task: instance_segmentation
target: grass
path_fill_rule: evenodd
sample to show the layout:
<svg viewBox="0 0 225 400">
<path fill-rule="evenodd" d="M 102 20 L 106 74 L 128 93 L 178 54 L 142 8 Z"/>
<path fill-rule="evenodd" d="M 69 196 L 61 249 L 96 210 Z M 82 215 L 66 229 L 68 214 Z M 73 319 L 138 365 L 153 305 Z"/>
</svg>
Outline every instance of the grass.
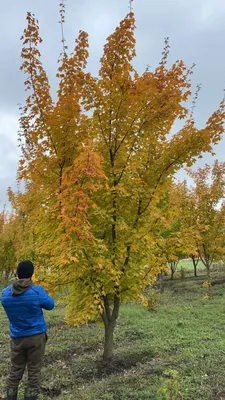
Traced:
<svg viewBox="0 0 225 400">
<path fill-rule="evenodd" d="M 157 400 L 170 399 L 170 394 L 173 390 L 181 393 L 184 400 L 225 400 L 225 301 L 224 296 L 225 288 L 224 284 L 213 286 L 214 297 L 211 301 L 204 299 L 205 289 L 201 286 L 204 276 L 199 280 L 191 279 L 185 279 L 166 283 L 166 289 L 155 312 L 151 312 L 139 305 L 130 304 L 122 307 L 115 335 L 115 357 L 113 363 L 107 366 L 102 363 L 103 339 L 103 328 L 94 324 L 87 327 L 75 328 L 64 324 L 63 319 L 64 310 L 58 306 L 52 313 L 46 313 L 46 317 L 49 327 L 49 340 L 43 369 L 42 394 L 41 398 L 61 400 L 65 399 L 94 400 Z M 9 351 L 8 324 L 2 308 L 0 314 L 1 329 L 0 336 L 0 392 L 3 392 L 9 363 Z M 213 272 L 215 277 L 224 275 L 224 270 L 220 267 Z M 183 398 L 176 394 L 174 400 Z M 21 397 L 23 390 L 21 386 Z"/>
<path fill-rule="evenodd" d="M 187 269 L 193 271 L 193 269 L 194 269 L 192 260 L 185 259 L 187 260 L 181 260 L 178 265 L 178 269 L 182 268 Z M 205 269 L 204 265 L 201 260 L 198 263 L 197 267 L 197 271 L 204 269 Z"/>
</svg>

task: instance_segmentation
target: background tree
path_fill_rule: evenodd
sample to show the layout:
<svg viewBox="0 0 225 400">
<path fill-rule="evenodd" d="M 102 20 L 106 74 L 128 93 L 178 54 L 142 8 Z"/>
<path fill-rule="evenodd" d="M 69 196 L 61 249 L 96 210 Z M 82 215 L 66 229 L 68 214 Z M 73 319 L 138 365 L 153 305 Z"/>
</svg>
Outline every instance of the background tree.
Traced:
<svg viewBox="0 0 225 400">
<path fill-rule="evenodd" d="M 225 163 L 220 163 L 216 160 L 212 168 L 208 164 L 204 168 L 200 168 L 196 171 L 190 171 L 190 176 L 194 179 L 194 184 L 189 193 L 189 210 L 195 218 L 195 235 L 197 252 L 207 271 L 207 276 L 209 287 L 211 289 L 211 268 L 214 262 L 221 261 L 224 257 L 225 252 L 224 245 L 225 223 Z"/>
<path fill-rule="evenodd" d="M 183 254 L 183 257 L 189 257 L 192 259 L 194 270 L 194 275 L 197 276 L 197 266 L 200 258 L 196 242 L 196 231 L 195 227 L 196 221 L 196 216 L 194 211 L 193 213 L 193 207 L 190 200 L 190 194 L 186 179 L 182 182 L 177 182 L 175 181 L 172 187 L 172 198 L 171 209 L 173 209 L 175 204 L 176 210 L 177 208 L 176 214 L 180 220 L 180 224 L 183 228 L 188 234 L 187 245 L 189 241 L 189 246 L 186 246 L 186 254 Z"/>
<path fill-rule="evenodd" d="M 39 47 L 41 40 L 37 21 L 31 13 L 27 15 L 28 26 L 23 35 L 22 69 L 26 75 L 25 85 L 29 93 L 25 107 L 21 112 L 21 130 L 20 137 L 23 154 L 18 177 L 26 182 L 25 195 L 18 194 L 14 196 L 14 203 L 27 215 L 36 239 L 34 243 L 35 253 L 49 260 L 49 265 L 45 272 L 45 278 L 55 290 L 67 286 L 69 290 L 63 299 L 67 306 L 66 317 L 67 321 L 76 325 L 84 323 L 100 314 L 105 327 L 104 360 L 112 359 L 113 336 L 120 305 L 128 300 L 139 300 L 142 289 L 153 281 L 162 268 L 153 251 L 155 245 L 153 231 L 158 219 L 157 205 L 170 184 L 172 176 L 185 164 L 192 165 L 203 151 L 210 151 L 223 135 L 224 101 L 220 105 L 218 110 L 210 116 L 203 129 L 196 129 L 193 118 L 185 106 L 191 94 L 190 76 L 193 70 L 187 68 L 181 60 L 169 67 L 167 63 L 169 45 L 167 40 L 160 65 L 153 71 L 146 71 L 140 75 L 135 71 L 132 63 L 135 56 L 135 24 L 134 15 L 131 11 L 108 38 L 105 46 L 98 77 L 93 77 L 86 70 L 88 55 L 87 34 L 80 31 L 73 54 L 69 56 L 64 37 L 59 69 L 57 75 L 59 79 L 59 88 L 55 102 L 51 99 L 49 82 L 41 62 Z M 184 126 L 178 133 L 171 135 L 171 129 L 177 119 L 186 119 Z M 64 4 L 61 6 L 61 23 L 64 23 Z"/>
<path fill-rule="evenodd" d="M 197 277 L 197 267 L 200 260 L 199 254 L 197 250 L 196 251 L 196 252 L 191 254 L 191 258 L 193 263 L 194 271 L 194 276 Z"/>
<path fill-rule="evenodd" d="M 15 271 L 16 267 L 16 253 L 15 238 L 16 236 L 14 215 L 4 210 L 0 215 L 0 270 L 4 277 L 4 282 L 6 286 L 9 281 L 10 275 Z"/>
<path fill-rule="evenodd" d="M 159 206 L 162 214 L 161 224 L 158 224 L 158 230 L 155 231 L 157 245 L 169 266 L 171 273 L 171 280 L 173 280 L 180 260 L 184 259 L 189 254 L 195 250 L 195 242 L 193 238 L 193 226 L 187 224 L 184 218 L 183 209 L 186 204 L 186 182 L 180 184 L 173 181 Z"/>
<path fill-rule="evenodd" d="M 31 211 L 29 207 L 29 202 L 26 202 L 26 198 L 26 194 L 17 192 L 18 193 L 14 194 L 11 188 L 8 188 L 8 197 L 12 210 L 14 211 L 9 213 L 10 217 L 10 225 L 13 232 L 13 240 L 16 253 L 16 258 L 18 262 L 24 259 L 28 259 L 32 261 L 37 265 L 41 256 L 35 252 L 35 243 L 37 239 L 34 231 L 35 231 L 33 222 L 31 218 Z M 27 207 L 24 207 L 25 202 Z"/>
</svg>

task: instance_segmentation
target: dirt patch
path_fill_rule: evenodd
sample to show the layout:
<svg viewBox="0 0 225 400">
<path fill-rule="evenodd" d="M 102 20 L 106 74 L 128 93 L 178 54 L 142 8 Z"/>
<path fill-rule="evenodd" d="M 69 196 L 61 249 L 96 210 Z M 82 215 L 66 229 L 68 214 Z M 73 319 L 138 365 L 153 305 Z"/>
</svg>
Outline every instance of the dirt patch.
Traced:
<svg viewBox="0 0 225 400">
<path fill-rule="evenodd" d="M 57 321 L 52 320 L 48 321 L 48 327 L 52 329 L 53 328 L 62 329 L 62 328 L 64 329 L 68 328 L 71 329 L 71 326 L 67 324 L 63 321 Z"/>
<path fill-rule="evenodd" d="M 52 364 L 60 360 L 61 361 L 71 362 L 71 360 L 76 359 L 76 357 L 87 354 L 103 351 L 103 346 L 100 344 L 92 343 L 94 344 L 82 345 L 73 347 L 65 349 L 60 350 L 57 352 L 54 351 L 46 355 L 44 361 L 44 365 L 47 366 Z"/>
<path fill-rule="evenodd" d="M 123 355 L 116 355 L 110 363 L 107 363 L 97 358 L 95 359 L 86 359 L 82 362 L 80 361 L 78 366 L 75 359 L 72 360 L 74 354 L 68 354 L 71 349 L 61 354 L 60 360 L 66 362 L 68 369 L 68 374 L 73 377 L 73 385 L 80 385 L 84 382 L 87 382 L 95 380 L 101 380 L 111 375 L 126 374 L 132 373 L 132 369 L 139 363 L 143 364 L 149 362 L 152 358 L 152 354 L 148 351 L 132 353 Z M 51 398 L 56 398 L 62 394 L 64 389 L 66 390 L 71 389 L 71 382 L 67 385 L 51 388 L 42 388 L 41 391 L 42 394 Z M 162 371 L 154 368 L 150 368 L 146 371 L 142 371 L 145 375 L 161 375 Z M 89 353 L 92 351 L 96 351 L 96 345 L 82 347 L 82 351 Z M 52 363 L 56 362 L 55 353 L 46 357 L 45 363 Z M 78 350 L 73 348 L 73 352 Z"/>
<path fill-rule="evenodd" d="M 213 399 L 216 400 L 225 400 L 225 392 L 219 392 L 215 394 L 214 395 Z"/>
<path fill-rule="evenodd" d="M 140 374 L 142 375 L 156 375 L 161 376 L 163 373 L 163 371 L 159 369 L 148 369 L 150 370 L 145 370 L 145 371 Z"/>
<path fill-rule="evenodd" d="M 114 358 L 110 363 L 106 363 L 102 361 L 98 361 L 97 364 L 97 377 L 100 378 L 113 374 L 117 374 L 130 369 L 135 366 L 139 363 L 141 363 L 149 361 L 152 355 L 148 352 L 143 352 L 141 353 L 132 353 L 127 355 L 121 356 L 123 357 L 115 356 Z"/>
<path fill-rule="evenodd" d="M 212 281 L 212 286 L 223 284 L 225 283 L 225 279 L 219 279 Z"/>
<path fill-rule="evenodd" d="M 51 388 L 53 389 L 45 388 L 41 388 L 41 392 L 42 394 L 51 398 L 57 397 L 61 395 L 62 391 L 62 389 L 60 388 Z"/>
</svg>

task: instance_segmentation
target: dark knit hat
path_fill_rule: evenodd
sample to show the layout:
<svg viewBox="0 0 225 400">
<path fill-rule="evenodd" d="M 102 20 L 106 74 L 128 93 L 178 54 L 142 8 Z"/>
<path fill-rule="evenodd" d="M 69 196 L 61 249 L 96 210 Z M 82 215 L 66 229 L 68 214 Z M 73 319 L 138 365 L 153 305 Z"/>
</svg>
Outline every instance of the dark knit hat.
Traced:
<svg viewBox="0 0 225 400">
<path fill-rule="evenodd" d="M 24 260 L 19 263 L 17 269 L 17 274 L 19 279 L 26 279 L 31 278 L 34 272 L 34 266 L 32 262 L 28 260 Z"/>
</svg>

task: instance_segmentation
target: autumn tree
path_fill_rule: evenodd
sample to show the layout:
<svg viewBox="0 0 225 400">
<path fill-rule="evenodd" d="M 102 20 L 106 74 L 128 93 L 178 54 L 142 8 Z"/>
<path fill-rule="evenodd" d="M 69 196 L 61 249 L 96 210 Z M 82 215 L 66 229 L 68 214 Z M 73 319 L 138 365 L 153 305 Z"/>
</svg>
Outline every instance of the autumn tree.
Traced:
<svg viewBox="0 0 225 400">
<path fill-rule="evenodd" d="M 189 254 L 195 250 L 195 242 L 193 236 L 193 229 L 192 225 L 186 223 L 183 210 L 186 206 L 187 192 L 186 182 L 180 183 L 173 181 L 169 187 L 168 185 L 168 190 L 162 197 L 162 199 L 158 206 L 161 211 L 162 215 L 160 223 L 156 224 L 155 231 L 155 236 L 156 244 L 159 250 L 159 255 L 164 255 L 165 259 L 169 266 L 171 273 L 171 280 L 173 280 L 180 260 L 184 259 Z"/>
<path fill-rule="evenodd" d="M 16 252 L 15 239 L 16 235 L 14 222 L 15 222 L 13 214 L 4 210 L 0 214 L 0 270 L 4 277 L 4 282 L 6 286 L 9 280 L 10 274 L 14 272 L 16 267 Z"/>
<path fill-rule="evenodd" d="M 10 217 L 10 222 L 11 230 L 13 233 L 13 240 L 16 253 L 16 258 L 18 262 L 24 259 L 28 259 L 36 263 L 43 257 L 35 251 L 35 243 L 37 239 L 35 232 L 35 226 L 32 219 L 28 201 L 26 199 L 26 193 L 13 192 L 9 186 L 8 191 L 8 198 L 10 206 L 13 211 L 9 213 Z M 23 206 L 26 204 L 26 207 Z"/>
<path fill-rule="evenodd" d="M 179 262 L 187 255 L 186 250 L 190 245 L 187 241 L 189 235 L 185 236 L 184 237 L 185 233 L 181 231 L 177 231 L 175 226 L 174 226 L 171 231 L 167 231 L 165 238 L 165 246 L 167 257 L 167 261 L 169 265 L 171 273 L 171 275 L 170 279 L 172 280 L 174 279 L 174 275 L 177 269 Z"/>
<path fill-rule="evenodd" d="M 192 263 L 193 263 L 194 272 L 194 276 L 197 277 L 197 269 L 200 259 L 199 254 L 196 248 L 196 252 L 191 254 Z"/>
<path fill-rule="evenodd" d="M 214 262 L 222 260 L 224 258 L 225 250 L 224 246 L 225 228 L 225 163 L 221 163 L 216 160 L 212 168 L 208 164 L 204 168 L 200 168 L 196 171 L 189 171 L 189 172 L 195 183 L 189 192 L 189 209 L 192 215 L 195 219 L 194 225 L 197 254 L 205 266 L 207 271 L 207 276 L 209 287 L 211 287 L 211 268 Z"/>
<path fill-rule="evenodd" d="M 15 194 L 15 206 L 24 210 L 29 217 L 35 237 L 35 252 L 49 259 L 48 268 L 40 269 L 54 290 L 69 287 L 62 298 L 67 306 L 66 313 L 67 322 L 77 325 L 85 323 L 99 315 L 105 326 L 104 360 L 112 359 L 113 345 L 113 335 L 121 304 L 131 299 L 138 300 L 142 290 L 154 280 L 161 268 L 153 250 L 155 246 L 152 231 L 157 220 L 157 206 L 173 175 L 185 164 L 191 166 L 203 151 L 211 152 L 214 145 L 220 140 L 223 133 L 224 101 L 201 129 L 197 129 L 192 115 L 186 105 L 191 94 L 190 76 L 193 70 L 187 68 L 181 60 L 171 66 L 167 65 L 169 45 L 167 40 L 160 64 L 155 71 L 147 70 L 141 74 L 134 70 L 133 61 L 135 55 L 135 23 L 134 14 L 130 12 L 106 41 L 98 76 L 94 77 L 87 72 L 88 50 L 88 35 L 84 32 L 79 33 L 73 53 L 69 55 L 62 29 L 63 47 L 58 70 L 59 86 L 56 101 L 51 98 L 50 84 L 41 61 L 39 46 L 42 41 L 39 35 L 38 22 L 30 12 L 27 16 L 27 27 L 23 34 L 22 69 L 26 76 L 25 84 L 28 94 L 26 105 L 21 111 L 21 130 L 20 135 L 22 156 L 18 177 L 26 182 L 25 194 Z M 184 127 L 172 136 L 170 131 L 177 119 L 184 119 Z M 61 4 L 61 23 L 63 28 L 65 7 Z"/>
<path fill-rule="evenodd" d="M 197 277 L 197 268 L 200 258 L 196 242 L 196 229 L 195 231 L 196 216 L 193 210 L 193 205 L 190 200 L 190 196 L 189 189 L 186 179 L 185 181 L 176 184 L 176 195 L 179 200 L 179 212 L 182 219 L 184 225 L 192 231 L 191 238 L 192 246 L 190 247 L 190 251 L 185 255 L 191 258 L 193 264 L 194 272 L 194 276 Z"/>
<path fill-rule="evenodd" d="M 34 239 L 32 229 L 32 225 L 29 223 L 28 216 L 23 213 L 21 209 L 20 211 L 14 202 L 14 195 L 11 189 L 8 190 L 9 199 L 12 205 L 13 211 L 8 211 L 4 209 L 0 214 L 0 270 L 4 277 L 4 281 L 7 285 L 11 274 L 15 272 L 17 263 L 22 259 L 30 259 L 36 262 L 38 258 L 35 254 L 34 247 Z M 18 206 L 18 200 L 17 203 Z"/>
<path fill-rule="evenodd" d="M 197 268 L 200 258 L 196 243 L 196 231 L 195 226 L 196 220 L 196 216 L 193 210 L 192 204 L 190 200 L 190 189 L 188 185 L 186 179 L 182 182 L 175 181 L 173 186 L 171 188 L 172 191 L 169 193 L 172 193 L 170 208 L 176 212 L 176 218 L 174 219 L 178 218 L 179 223 L 182 228 L 184 235 L 181 235 L 185 243 L 186 241 L 185 251 L 182 256 L 184 257 L 191 258 L 193 264 L 194 270 L 194 276 L 197 277 Z"/>
</svg>

